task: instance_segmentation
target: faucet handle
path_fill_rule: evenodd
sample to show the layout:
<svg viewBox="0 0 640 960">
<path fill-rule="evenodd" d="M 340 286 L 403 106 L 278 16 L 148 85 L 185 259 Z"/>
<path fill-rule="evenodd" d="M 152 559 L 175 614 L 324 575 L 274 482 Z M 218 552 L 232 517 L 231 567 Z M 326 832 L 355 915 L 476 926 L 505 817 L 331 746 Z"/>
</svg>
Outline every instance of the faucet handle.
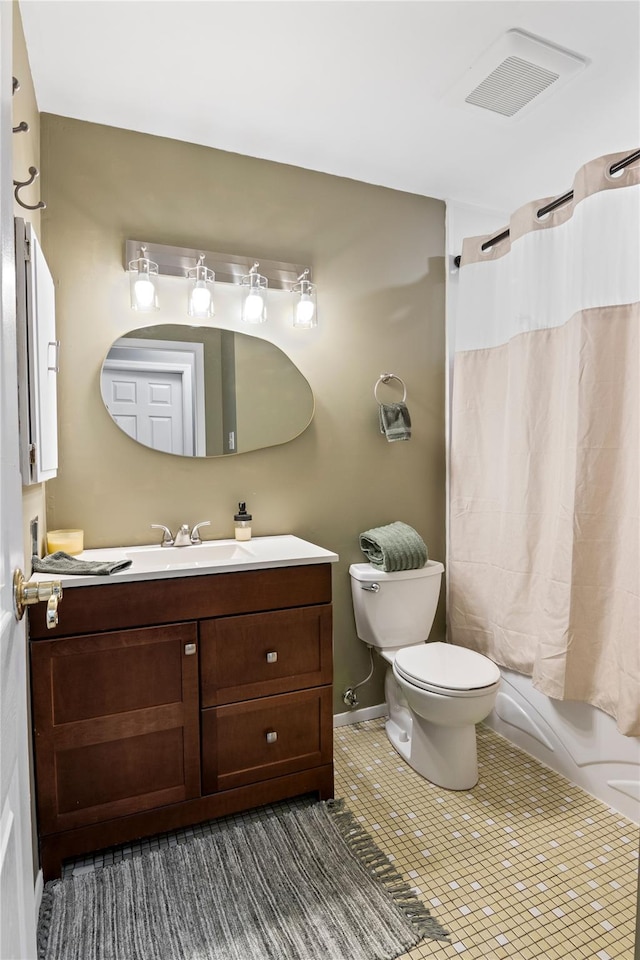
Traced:
<svg viewBox="0 0 640 960">
<path fill-rule="evenodd" d="M 192 544 L 202 543 L 202 541 L 198 531 L 202 527 L 211 525 L 211 521 L 203 521 L 196 524 L 192 529 L 190 539 Z"/>
<path fill-rule="evenodd" d="M 174 539 L 170 529 L 166 526 L 162 524 L 151 524 L 151 528 L 163 530 L 163 535 L 161 543 L 162 546 L 170 546 L 174 544 Z"/>
</svg>

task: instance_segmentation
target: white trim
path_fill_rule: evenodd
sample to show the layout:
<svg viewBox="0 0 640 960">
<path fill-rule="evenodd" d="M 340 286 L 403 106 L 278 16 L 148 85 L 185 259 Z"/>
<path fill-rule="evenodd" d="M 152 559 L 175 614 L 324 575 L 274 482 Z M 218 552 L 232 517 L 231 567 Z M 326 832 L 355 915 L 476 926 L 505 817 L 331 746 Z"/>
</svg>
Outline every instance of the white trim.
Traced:
<svg viewBox="0 0 640 960">
<path fill-rule="evenodd" d="M 333 724 L 334 728 L 357 723 L 381 717 L 388 717 L 388 706 L 386 702 L 384 703 L 339 714 L 334 715 L 333 720 Z"/>
<path fill-rule="evenodd" d="M 35 914 L 35 921 L 37 926 L 44 887 L 43 871 L 40 869 L 36 877 L 34 888 Z"/>
</svg>

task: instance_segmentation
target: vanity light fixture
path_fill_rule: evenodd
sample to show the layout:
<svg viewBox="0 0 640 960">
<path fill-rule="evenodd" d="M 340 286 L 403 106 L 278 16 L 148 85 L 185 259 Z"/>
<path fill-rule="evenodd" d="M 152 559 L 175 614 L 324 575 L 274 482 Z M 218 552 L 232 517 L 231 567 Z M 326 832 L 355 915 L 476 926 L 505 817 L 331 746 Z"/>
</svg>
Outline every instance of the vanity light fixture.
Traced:
<svg viewBox="0 0 640 960">
<path fill-rule="evenodd" d="M 157 289 L 158 264 L 146 257 L 147 249 L 146 245 L 142 244 L 139 249 L 139 259 L 131 260 L 128 264 L 130 283 L 131 308 L 139 312 L 151 312 L 159 309 Z"/>
<path fill-rule="evenodd" d="M 257 324 L 265 322 L 267 318 L 266 295 L 269 280 L 264 276 L 258 273 L 259 262 L 255 262 L 247 275 L 241 278 L 240 284 L 243 288 L 242 309 L 242 320 L 247 323 Z"/>
<path fill-rule="evenodd" d="M 213 287 L 215 279 L 215 272 L 204 266 L 205 255 L 201 254 L 195 267 L 187 271 L 187 276 L 190 281 L 190 287 L 188 299 L 188 315 L 193 318 L 200 319 L 208 319 L 214 317 Z"/>
<path fill-rule="evenodd" d="M 308 328 L 317 326 L 317 308 L 316 285 L 309 280 L 309 268 L 306 268 L 292 287 L 292 293 L 294 298 L 293 309 L 293 327 Z"/>
<path fill-rule="evenodd" d="M 309 330 L 317 325 L 316 302 L 316 285 L 310 280 L 311 268 L 303 264 L 266 260 L 262 257 L 259 262 L 252 257 L 164 245 L 146 241 L 128 239 L 125 244 L 123 266 L 130 273 L 131 307 L 142 313 L 158 310 L 157 277 L 162 276 L 186 278 L 189 284 L 187 315 L 195 319 L 207 320 L 214 316 L 213 286 L 222 283 L 241 287 L 242 321 L 251 324 L 265 323 L 267 317 L 267 296 L 271 297 L 271 291 L 286 291 L 294 297 L 294 326 Z"/>
</svg>

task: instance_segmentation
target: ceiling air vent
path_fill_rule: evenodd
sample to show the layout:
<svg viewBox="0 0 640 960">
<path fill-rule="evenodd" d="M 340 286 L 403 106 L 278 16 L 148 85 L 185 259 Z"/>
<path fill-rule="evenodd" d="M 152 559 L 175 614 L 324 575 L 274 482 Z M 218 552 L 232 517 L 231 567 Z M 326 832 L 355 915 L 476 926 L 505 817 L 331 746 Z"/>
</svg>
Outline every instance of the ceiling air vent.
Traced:
<svg viewBox="0 0 640 960">
<path fill-rule="evenodd" d="M 447 101 L 472 108 L 480 108 L 506 118 L 519 117 L 525 111 L 559 88 L 587 64 L 586 58 L 514 28 L 498 39 L 447 94 Z"/>
</svg>

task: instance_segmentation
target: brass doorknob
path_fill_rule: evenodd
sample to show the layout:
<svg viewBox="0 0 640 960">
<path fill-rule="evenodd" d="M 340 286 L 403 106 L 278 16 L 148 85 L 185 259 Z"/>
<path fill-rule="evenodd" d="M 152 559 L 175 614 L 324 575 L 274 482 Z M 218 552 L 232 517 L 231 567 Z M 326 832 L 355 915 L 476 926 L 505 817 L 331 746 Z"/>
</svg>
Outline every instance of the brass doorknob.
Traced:
<svg viewBox="0 0 640 960">
<path fill-rule="evenodd" d="M 61 601 L 63 594 L 61 581 L 26 581 L 23 573 L 18 567 L 14 573 L 13 584 L 14 610 L 17 620 L 22 619 L 26 606 L 41 602 L 47 601 L 46 624 L 48 629 L 53 629 L 58 623 L 58 605 Z"/>
</svg>

